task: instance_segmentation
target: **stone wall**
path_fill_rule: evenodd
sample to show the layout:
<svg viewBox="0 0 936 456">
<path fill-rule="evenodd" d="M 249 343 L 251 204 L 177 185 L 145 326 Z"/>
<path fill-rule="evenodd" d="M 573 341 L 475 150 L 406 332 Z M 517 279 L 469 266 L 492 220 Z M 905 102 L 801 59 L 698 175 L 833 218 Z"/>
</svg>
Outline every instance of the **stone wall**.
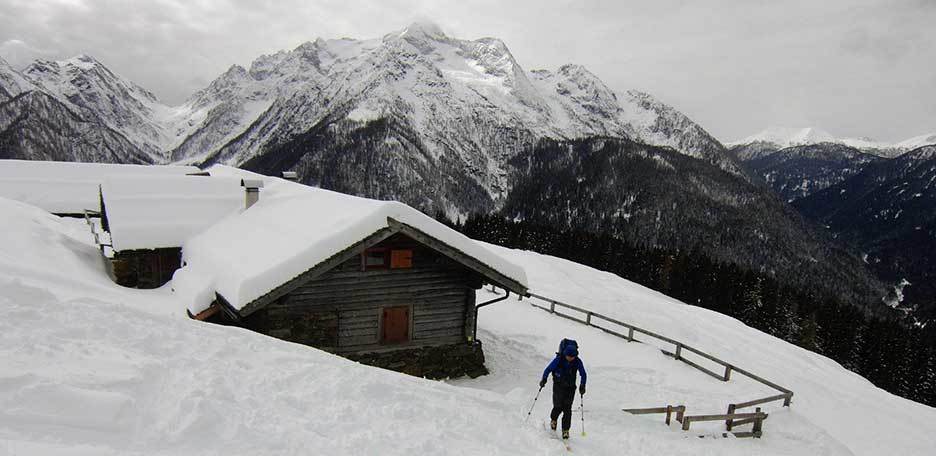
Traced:
<svg viewBox="0 0 936 456">
<path fill-rule="evenodd" d="M 473 378 L 489 373 L 484 364 L 484 357 L 481 343 L 477 341 L 473 343 L 463 343 L 430 347 L 415 348 L 381 352 L 353 354 L 344 355 L 348 358 L 361 363 L 393 370 L 415 376 L 435 379 L 454 378 L 466 375 Z"/>
</svg>

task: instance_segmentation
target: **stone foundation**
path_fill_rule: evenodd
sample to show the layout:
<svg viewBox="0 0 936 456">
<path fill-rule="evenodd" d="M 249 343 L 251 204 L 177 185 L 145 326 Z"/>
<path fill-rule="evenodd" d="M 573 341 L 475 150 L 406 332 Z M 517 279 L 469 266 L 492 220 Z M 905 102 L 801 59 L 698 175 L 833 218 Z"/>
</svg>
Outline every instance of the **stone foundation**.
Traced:
<svg viewBox="0 0 936 456">
<path fill-rule="evenodd" d="M 484 364 L 484 357 L 481 342 L 471 343 L 466 342 L 457 344 L 429 347 L 403 349 L 383 352 L 352 354 L 342 355 L 352 360 L 365 364 L 397 371 L 419 377 L 434 379 L 454 378 L 467 375 L 472 379 L 489 373 Z"/>
</svg>

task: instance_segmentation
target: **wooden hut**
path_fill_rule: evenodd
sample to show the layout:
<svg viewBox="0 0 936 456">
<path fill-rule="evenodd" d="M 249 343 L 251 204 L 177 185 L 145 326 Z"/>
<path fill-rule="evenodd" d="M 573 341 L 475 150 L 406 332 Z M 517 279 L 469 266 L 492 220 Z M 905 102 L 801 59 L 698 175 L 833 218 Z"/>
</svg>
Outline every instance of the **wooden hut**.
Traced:
<svg viewBox="0 0 936 456">
<path fill-rule="evenodd" d="M 107 260 L 112 278 L 120 285 L 137 288 L 157 288 L 168 282 L 176 270 L 181 267 L 181 248 L 184 241 L 225 217 L 245 208 L 245 191 L 239 179 L 213 177 L 202 175 L 183 175 L 154 177 L 121 177 L 106 179 L 100 187 L 100 208 L 102 233 L 97 237 Z"/>
<path fill-rule="evenodd" d="M 185 267 L 178 285 L 213 283 L 210 301 L 191 311 L 197 318 L 244 327 L 271 336 L 324 349 L 366 363 L 433 378 L 485 374 L 481 346 L 476 340 L 476 312 L 475 291 L 488 282 L 510 293 L 528 295 L 523 271 L 474 241 L 400 203 L 373 201 L 306 187 L 305 196 L 294 193 L 281 197 L 270 191 L 252 210 L 213 226 L 185 245 Z M 208 296 L 204 289 L 193 294 Z"/>
</svg>

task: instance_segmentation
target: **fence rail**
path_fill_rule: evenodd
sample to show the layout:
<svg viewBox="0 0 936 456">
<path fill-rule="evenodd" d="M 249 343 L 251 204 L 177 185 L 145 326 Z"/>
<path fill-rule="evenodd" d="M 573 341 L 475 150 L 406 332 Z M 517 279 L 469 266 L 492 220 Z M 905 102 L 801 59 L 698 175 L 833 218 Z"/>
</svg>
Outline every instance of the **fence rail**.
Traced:
<svg viewBox="0 0 936 456">
<path fill-rule="evenodd" d="M 674 351 L 660 350 L 665 354 L 717 379 L 726 382 L 730 381 L 732 373 L 742 375 L 782 393 L 744 402 L 729 404 L 727 415 L 708 415 L 677 417 L 678 421 L 683 422 L 683 428 L 688 429 L 690 421 L 703 421 L 710 417 L 719 417 L 715 420 L 725 420 L 729 431 L 735 426 L 748 423 L 754 423 L 756 429 L 749 435 L 740 435 L 745 433 L 735 433 L 739 436 L 748 436 L 759 437 L 762 420 L 766 418 L 766 414 L 761 413 L 759 407 L 755 413 L 742 414 L 736 413 L 736 410 L 782 400 L 784 407 L 790 406 L 794 392 L 753 373 L 681 342 L 634 325 L 617 320 L 589 310 L 533 293 L 531 297 L 550 303 L 548 307 L 531 302 L 530 305 L 560 317 L 575 321 L 627 340 L 641 342 L 635 337 L 635 333 L 646 336 L 674 345 Z M 695 354 L 723 367 L 723 373 L 716 372 L 685 358 L 682 353 L 684 351 Z M 638 413 L 666 413 L 666 407 L 647 409 L 626 409 Z M 596 319 L 627 329 L 627 334 L 617 330 L 596 324 Z M 557 311 L 557 307 L 568 309 L 584 314 L 584 319 Z M 667 415 L 667 425 L 670 419 Z"/>
</svg>

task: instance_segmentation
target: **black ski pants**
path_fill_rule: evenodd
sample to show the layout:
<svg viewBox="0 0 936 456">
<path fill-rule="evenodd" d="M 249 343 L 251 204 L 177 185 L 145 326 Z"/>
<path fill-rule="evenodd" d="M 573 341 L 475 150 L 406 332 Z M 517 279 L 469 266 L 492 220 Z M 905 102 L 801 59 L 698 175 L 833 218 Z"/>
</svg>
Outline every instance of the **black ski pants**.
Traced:
<svg viewBox="0 0 936 456">
<path fill-rule="evenodd" d="M 563 386 L 554 385 L 553 392 L 553 406 L 550 417 L 553 421 L 557 420 L 560 414 L 562 415 L 562 430 L 569 430 L 571 426 L 572 415 L 571 411 L 574 400 L 576 390 L 574 384 L 571 388 Z"/>
</svg>

